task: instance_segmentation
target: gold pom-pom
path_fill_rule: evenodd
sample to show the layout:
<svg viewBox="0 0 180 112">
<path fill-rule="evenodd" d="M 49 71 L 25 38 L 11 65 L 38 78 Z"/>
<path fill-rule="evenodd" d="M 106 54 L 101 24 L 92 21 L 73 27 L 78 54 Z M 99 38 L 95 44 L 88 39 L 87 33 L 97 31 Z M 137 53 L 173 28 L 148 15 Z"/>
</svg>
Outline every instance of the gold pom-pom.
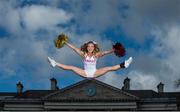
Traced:
<svg viewBox="0 0 180 112">
<path fill-rule="evenodd" d="M 58 48 L 62 48 L 64 45 L 68 40 L 68 36 L 67 36 L 63 33 L 62 33 L 57 37 L 58 38 L 54 40 L 55 47 Z"/>
</svg>

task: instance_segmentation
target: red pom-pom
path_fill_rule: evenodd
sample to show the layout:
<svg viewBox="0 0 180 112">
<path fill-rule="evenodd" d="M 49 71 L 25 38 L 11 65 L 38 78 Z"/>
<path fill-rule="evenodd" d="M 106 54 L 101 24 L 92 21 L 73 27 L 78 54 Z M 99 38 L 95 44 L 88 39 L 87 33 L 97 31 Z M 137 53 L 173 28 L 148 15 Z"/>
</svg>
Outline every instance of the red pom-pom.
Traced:
<svg viewBox="0 0 180 112">
<path fill-rule="evenodd" d="M 120 43 L 118 42 L 114 45 L 113 46 L 114 52 L 116 56 L 121 57 L 123 57 L 124 56 L 126 52 L 124 46 Z"/>
</svg>

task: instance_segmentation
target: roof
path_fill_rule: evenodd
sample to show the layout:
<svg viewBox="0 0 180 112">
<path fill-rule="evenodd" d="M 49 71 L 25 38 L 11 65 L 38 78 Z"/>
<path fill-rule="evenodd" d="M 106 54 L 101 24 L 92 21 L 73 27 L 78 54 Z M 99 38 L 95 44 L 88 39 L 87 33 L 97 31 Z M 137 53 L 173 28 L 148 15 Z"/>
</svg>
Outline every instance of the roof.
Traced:
<svg viewBox="0 0 180 112">
<path fill-rule="evenodd" d="M 157 98 L 161 97 L 158 93 L 152 90 L 123 90 L 125 91 L 136 96 L 140 98 Z"/>
<path fill-rule="evenodd" d="M 26 91 L 21 94 L 16 95 L 15 98 L 40 98 L 44 96 L 54 92 L 58 90 L 28 90 Z"/>
<path fill-rule="evenodd" d="M 18 93 L 15 92 L 0 92 L 0 96 L 14 96 Z"/>
</svg>

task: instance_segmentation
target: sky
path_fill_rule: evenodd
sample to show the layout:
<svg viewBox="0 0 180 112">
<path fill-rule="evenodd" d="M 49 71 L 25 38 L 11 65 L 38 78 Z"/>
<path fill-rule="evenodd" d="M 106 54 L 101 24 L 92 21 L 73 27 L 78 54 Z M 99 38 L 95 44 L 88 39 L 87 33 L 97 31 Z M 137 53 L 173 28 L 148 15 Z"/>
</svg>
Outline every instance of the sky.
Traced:
<svg viewBox="0 0 180 112">
<path fill-rule="evenodd" d="M 176 88 L 174 85 L 176 80 L 180 78 L 180 52 L 180 0 L 0 0 L 0 92 L 16 92 L 16 85 L 19 81 L 23 83 L 24 91 L 29 90 L 45 90 L 50 89 L 50 78 L 55 77 L 58 83 L 59 88 L 63 88 L 85 79 L 70 71 L 66 71 L 59 68 L 52 68 L 47 61 L 48 56 L 53 57 L 57 62 L 78 67 L 83 68 L 83 64 L 81 58 L 72 50 L 66 46 L 60 49 L 55 48 L 53 41 L 62 31 L 69 36 L 69 42 L 79 48 L 84 43 L 91 40 L 96 41 L 100 47 L 102 51 L 111 49 L 113 44 L 120 41 L 125 47 L 127 52 L 125 56 L 120 58 L 112 54 L 105 56 L 98 60 L 97 68 L 116 65 L 122 62 L 132 55 L 133 61 L 129 68 L 110 72 L 96 79 L 120 89 L 123 85 L 123 81 L 126 77 L 130 77 L 130 89 L 135 90 L 152 90 L 157 91 L 157 86 L 161 81 L 164 85 L 164 91 L 169 92 L 176 91 L 180 91 L 180 88 Z"/>
</svg>

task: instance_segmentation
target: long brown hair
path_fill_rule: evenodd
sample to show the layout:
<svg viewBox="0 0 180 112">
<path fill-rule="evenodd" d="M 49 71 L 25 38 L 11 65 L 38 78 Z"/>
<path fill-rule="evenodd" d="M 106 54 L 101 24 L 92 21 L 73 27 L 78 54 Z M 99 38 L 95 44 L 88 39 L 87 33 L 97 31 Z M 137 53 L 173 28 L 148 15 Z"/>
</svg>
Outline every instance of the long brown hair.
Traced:
<svg viewBox="0 0 180 112">
<path fill-rule="evenodd" d="M 81 47 L 81 51 L 85 52 L 83 53 L 88 53 L 87 46 L 88 48 L 88 44 L 90 44 L 90 43 L 94 45 L 94 49 L 93 54 L 95 54 L 99 52 L 100 52 L 100 48 L 99 48 L 97 43 L 93 41 L 88 41 L 90 42 L 84 43 Z"/>
</svg>

